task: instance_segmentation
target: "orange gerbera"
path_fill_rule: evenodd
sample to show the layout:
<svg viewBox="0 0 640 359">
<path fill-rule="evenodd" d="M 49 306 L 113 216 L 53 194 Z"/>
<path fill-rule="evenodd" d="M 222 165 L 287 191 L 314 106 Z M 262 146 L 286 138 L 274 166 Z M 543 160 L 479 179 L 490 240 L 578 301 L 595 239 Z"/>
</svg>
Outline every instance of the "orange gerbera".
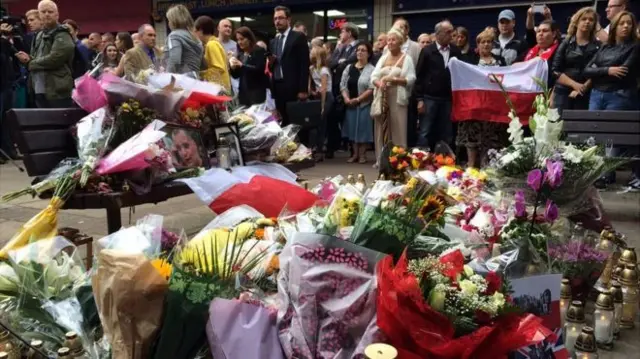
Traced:
<svg viewBox="0 0 640 359">
<path fill-rule="evenodd" d="M 436 163 L 441 166 L 452 166 L 455 164 L 455 160 L 450 156 L 446 156 L 441 154 L 437 154 L 439 155 L 436 155 L 435 160 Z"/>
<path fill-rule="evenodd" d="M 426 199 L 419 212 L 418 216 L 426 222 L 434 222 L 439 220 L 444 214 L 446 208 L 445 203 L 443 199 L 436 195 L 431 195 Z"/>
<path fill-rule="evenodd" d="M 260 240 L 264 239 L 264 236 L 265 232 L 264 228 L 259 228 L 257 229 L 256 229 L 254 234 L 255 238 Z"/>
<path fill-rule="evenodd" d="M 160 275 L 168 281 L 171 275 L 172 271 L 172 265 L 164 259 L 160 258 L 154 260 L 152 260 L 151 263 L 156 270 L 157 270 Z"/>
<path fill-rule="evenodd" d="M 277 255 L 273 255 L 270 261 L 266 271 L 266 275 L 270 275 L 274 273 L 279 270 L 279 256 Z"/>
</svg>

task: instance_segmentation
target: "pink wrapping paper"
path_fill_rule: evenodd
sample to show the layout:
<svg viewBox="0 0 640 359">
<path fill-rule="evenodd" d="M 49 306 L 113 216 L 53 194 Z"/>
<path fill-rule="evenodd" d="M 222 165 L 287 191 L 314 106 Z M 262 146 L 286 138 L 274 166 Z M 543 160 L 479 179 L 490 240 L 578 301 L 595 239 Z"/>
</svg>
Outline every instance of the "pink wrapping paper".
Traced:
<svg viewBox="0 0 640 359">
<path fill-rule="evenodd" d="M 217 359 L 259 358 L 278 359 L 285 359 L 280 345 L 274 316 L 270 316 L 268 309 L 257 305 L 234 300 L 216 298 L 211 302 L 209 310 L 209 319 L 206 329 L 207 336 L 212 356 Z"/>
</svg>

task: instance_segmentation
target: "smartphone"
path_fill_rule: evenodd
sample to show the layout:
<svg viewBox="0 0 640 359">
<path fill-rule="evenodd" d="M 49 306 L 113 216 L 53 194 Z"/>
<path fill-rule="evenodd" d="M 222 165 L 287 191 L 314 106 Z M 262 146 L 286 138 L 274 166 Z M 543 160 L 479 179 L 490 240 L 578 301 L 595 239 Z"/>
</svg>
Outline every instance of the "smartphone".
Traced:
<svg viewBox="0 0 640 359">
<path fill-rule="evenodd" d="M 533 12 L 536 13 L 542 14 L 544 13 L 545 5 L 543 4 L 535 4 L 531 7 L 533 7 Z"/>
</svg>

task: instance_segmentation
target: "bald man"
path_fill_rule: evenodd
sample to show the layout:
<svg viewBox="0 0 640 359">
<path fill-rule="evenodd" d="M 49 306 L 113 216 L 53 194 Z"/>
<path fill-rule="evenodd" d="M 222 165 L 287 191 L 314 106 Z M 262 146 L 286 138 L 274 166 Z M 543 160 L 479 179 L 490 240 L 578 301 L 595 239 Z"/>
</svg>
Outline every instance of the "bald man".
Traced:
<svg viewBox="0 0 640 359">
<path fill-rule="evenodd" d="M 217 30 L 218 32 L 218 39 L 222 45 L 225 50 L 228 59 L 237 55 L 238 51 L 237 43 L 232 39 L 233 29 L 233 25 L 230 19 L 222 19 L 218 24 Z M 239 89 L 239 79 L 231 78 L 231 83 L 234 94 L 237 94 Z"/>
<path fill-rule="evenodd" d="M 138 33 L 140 37 L 140 41 L 138 45 L 127 51 L 124 58 L 124 71 L 125 77 L 134 77 L 142 70 L 146 70 L 150 68 L 156 68 L 161 65 L 162 53 L 156 46 L 156 33 L 154 27 L 148 24 L 144 24 L 139 28 Z"/>
<path fill-rule="evenodd" d="M 37 5 L 43 30 L 39 32 L 34 41 L 31 55 L 22 52 L 17 55 L 21 62 L 27 65 L 30 72 L 30 82 L 35 94 L 36 108 L 63 108 L 72 107 L 71 92 L 74 85 L 72 70 L 72 63 L 75 50 L 75 44 L 68 28 L 59 24 L 59 11 L 54 1 L 44 0 Z"/>
</svg>

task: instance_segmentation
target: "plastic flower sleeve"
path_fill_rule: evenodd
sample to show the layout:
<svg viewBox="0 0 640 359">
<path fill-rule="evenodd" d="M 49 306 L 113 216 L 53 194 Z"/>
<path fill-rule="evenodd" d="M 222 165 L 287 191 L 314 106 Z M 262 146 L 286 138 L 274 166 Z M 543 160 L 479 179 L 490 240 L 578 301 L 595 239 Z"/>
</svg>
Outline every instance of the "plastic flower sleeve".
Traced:
<svg viewBox="0 0 640 359">
<path fill-rule="evenodd" d="M 93 112 L 79 121 L 76 125 L 76 129 L 78 156 L 83 163 L 80 180 L 80 186 L 86 185 L 89 177 L 93 172 L 99 161 L 107 150 L 108 144 L 114 132 L 113 124 L 114 122 L 112 117 L 108 112 L 108 107 L 103 107 Z"/>
<path fill-rule="evenodd" d="M 361 210 L 363 203 L 363 195 L 353 184 L 346 184 L 339 187 L 337 192 L 328 208 L 324 221 L 322 233 L 329 235 L 334 235 L 343 238 L 349 238 L 352 228 L 355 223 L 357 217 Z"/>
<path fill-rule="evenodd" d="M 72 98 L 77 105 L 87 112 L 91 113 L 107 105 L 107 99 L 104 91 L 97 80 L 93 78 L 90 74 L 86 74 L 75 80 L 75 87 L 72 92 Z"/>
<path fill-rule="evenodd" d="M 74 245 L 63 237 L 55 237 L 35 242 L 9 253 L 9 262 L 15 272 L 15 279 L 19 284 L 20 292 L 14 297 L 7 297 L 3 306 L 5 310 L 11 310 L 11 316 L 19 323 L 16 329 L 27 339 L 39 339 L 44 341 L 46 350 L 53 355 L 53 350 L 61 345 L 66 332 L 75 331 L 81 339 L 85 348 L 89 353 L 93 352 L 93 337 L 86 331 L 80 303 L 75 296 L 75 289 L 84 280 L 85 270 Z"/>
<path fill-rule="evenodd" d="M 372 343 L 362 341 L 372 339 L 370 332 L 377 330 L 371 323 L 375 320 L 376 282 L 374 272 L 377 261 L 382 258 L 383 254 L 363 248 L 334 237 L 316 234 L 297 233 L 293 239 L 287 243 L 280 256 L 280 271 L 278 277 L 278 327 L 280 342 L 287 358 L 303 359 L 320 358 L 356 358 L 364 353 L 360 350 Z"/>
<path fill-rule="evenodd" d="M 155 258 L 159 256 L 162 248 L 162 223 L 163 217 L 156 215 L 148 215 L 137 221 L 136 225 L 131 227 L 123 228 L 118 231 L 100 239 L 98 242 L 101 248 L 113 250 L 129 254 L 143 254 L 150 258 Z"/>
<path fill-rule="evenodd" d="M 209 307 L 209 319 L 206 329 L 208 341 L 214 358 L 219 359 L 253 358 L 285 359 L 279 340 L 275 319 L 272 318 L 267 308 L 254 304 L 246 303 L 236 300 L 216 298 L 211 303 Z M 260 340 L 247 340 L 247 338 L 260 338 Z"/>
</svg>

